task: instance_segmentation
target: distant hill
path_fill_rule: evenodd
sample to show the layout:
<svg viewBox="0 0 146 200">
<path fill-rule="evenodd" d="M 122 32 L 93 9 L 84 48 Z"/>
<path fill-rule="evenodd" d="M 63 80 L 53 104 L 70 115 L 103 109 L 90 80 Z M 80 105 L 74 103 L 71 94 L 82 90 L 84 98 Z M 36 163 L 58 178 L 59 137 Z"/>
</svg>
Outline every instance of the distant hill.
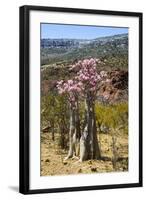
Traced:
<svg viewBox="0 0 146 200">
<path fill-rule="evenodd" d="M 99 72 L 103 70 L 107 71 L 108 75 L 108 82 L 102 83 L 99 88 L 98 95 L 99 101 L 108 101 L 111 103 L 123 101 L 128 101 L 128 34 L 122 34 L 88 40 L 64 39 L 41 39 L 41 60 L 42 64 L 41 69 L 41 92 L 42 96 L 48 94 L 48 92 L 56 93 L 56 84 L 57 80 L 66 79 L 70 79 L 74 76 L 73 72 L 69 70 L 71 65 L 81 59 L 92 57 L 98 58 L 99 61 L 97 65 L 97 71 Z"/>
<path fill-rule="evenodd" d="M 93 39 L 89 40 L 71 39 L 41 39 L 41 65 L 47 64 L 51 64 L 59 62 L 63 62 L 72 63 L 79 59 L 82 59 L 92 57 L 97 57 L 106 62 L 110 65 L 114 65 L 120 68 L 127 68 L 128 66 L 128 34 L 120 34 L 118 35 L 110 36 Z"/>
</svg>

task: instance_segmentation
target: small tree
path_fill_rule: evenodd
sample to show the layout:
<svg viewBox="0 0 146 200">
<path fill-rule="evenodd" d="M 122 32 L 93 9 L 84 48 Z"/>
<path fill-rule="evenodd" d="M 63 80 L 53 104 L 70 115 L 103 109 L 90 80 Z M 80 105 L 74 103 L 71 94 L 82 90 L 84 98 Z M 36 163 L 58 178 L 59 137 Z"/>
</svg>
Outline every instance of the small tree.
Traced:
<svg viewBox="0 0 146 200">
<path fill-rule="evenodd" d="M 106 107 L 108 106 L 106 106 L 101 103 L 96 103 L 95 106 L 96 120 L 99 133 L 103 132 L 102 131 L 102 126 L 106 125 L 105 124 L 104 122 L 106 114 L 107 114 L 106 111 Z"/>
<path fill-rule="evenodd" d="M 85 114 L 84 125 L 80 140 L 80 161 L 86 160 L 89 159 L 95 159 L 100 158 L 100 152 L 97 137 L 96 119 L 95 116 L 95 103 L 97 92 L 98 87 L 98 83 L 101 79 L 101 76 L 97 73 L 96 64 L 96 60 L 92 58 L 90 59 L 86 59 L 82 61 L 80 61 L 72 67 L 76 70 L 78 69 L 77 75 L 75 78 L 80 86 L 82 93 L 83 96 L 85 100 Z"/>
<path fill-rule="evenodd" d="M 62 149 L 66 149 L 68 146 L 68 142 L 67 144 L 68 138 L 68 131 L 69 125 L 68 127 L 69 120 L 69 116 L 68 109 L 67 100 L 66 96 L 58 95 L 57 94 L 55 99 L 56 105 L 55 110 L 56 122 L 55 120 L 56 124 L 56 127 L 58 127 L 59 139 L 59 145 L 60 145 Z"/>
<path fill-rule="evenodd" d="M 56 104 L 55 106 L 55 96 L 51 94 L 50 94 L 46 96 L 43 96 L 42 99 L 41 103 L 42 111 L 41 115 L 42 119 L 41 121 L 45 123 L 41 125 L 44 126 L 44 125 L 50 128 L 50 130 L 52 134 L 52 139 L 54 142 L 55 138 L 54 134 L 55 134 L 54 130 L 56 117 L 55 108 Z"/>
<path fill-rule="evenodd" d="M 66 95 L 69 103 L 70 111 L 70 120 L 69 137 L 69 149 L 68 156 L 64 159 L 67 159 L 73 157 L 73 155 L 78 155 L 78 152 L 75 150 L 78 148 L 76 148 L 79 144 L 80 134 L 81 136 L 80 125 L 79 108 L 78 96 L 80 91 L 81 91 L 80 86 L 77 81 L 73 80 L 64 81 L 62 80 L 57 83 L 57 87 L 59 91 L 59 94 L 63 94 Z"/>
<path fill-rule="evenodd" d="M 60 141 L 61 148 L 66 148 L 65 140 L 66 134 L 68 131 L 68 108 L 67 103 L 66 105 L 67 100 L 65 96 L 61 96 L 57 94 L 53 94 L 49 93 L 47 96 L 43 96 L 41 102 L 41 111 L 42 109 L 41 116 L 42 120 L 40 121 L 42 122 L 41 126 L 44 127 L 49 127 L 48 133 L 49 132 L 51 132 L 53 142 L 55 139 L 55 133 L 57 132 L 59 133 Z"/>
<path fill-rule="evenodd" d="M 112 161 L 113 167 L 116 171 L 117 169 L 117 162 L 119 154 L 117 146 L 118 141 L 118 137 L 117 137 L 121 130 L 121 128 L 124 128 L 124 129 L 128 127 L 127 120 L 128 122 L 128 104 L 123 102 L 123 103 L 112 105 L 107 106 L 104 118 L 104 124 L 109 127 L 110 127 L 110 130 L 112 138 L 111 144 L 112 148 Z M 121 126 L 122 124 L 122 127 Z"/>
<path fill-rule="evenodd" d="M 72 71 L 73 69 L 76 74 L 76 75 L 73 80 L 63 81 L 64 80 L 59 81 L 57 87 L 59 91 L 60 94 L 66 94 L 68 95 L 68 99 L 70 106 L 70 133 L 69 131 L 70 145 L 69 152 L 67 158 L 68 158 L 72 157 L 74 152 L 75 152 L 74 147 L 74 141 L 80 139 L 80 161 L 86 160 L 89 159 L 95 159 L 100 158 L 100 152 L 97 137 L 97 133 L 95 113 L 95 103 L 98 87 L 98 83 L 101 81 L 105 74 L 104 75 L 103 71 L 101 75 L 97 73 L 96 64 L 96 59 L 90 58 L 92 59 L 86 59 L 82 61 L 77 62 L 71 69 Z M 84 99 L 85 107 L 84 121 L 82 130 L 82 134 L 80 130 L 79 107 L 79 94 Z"/>
</svg>

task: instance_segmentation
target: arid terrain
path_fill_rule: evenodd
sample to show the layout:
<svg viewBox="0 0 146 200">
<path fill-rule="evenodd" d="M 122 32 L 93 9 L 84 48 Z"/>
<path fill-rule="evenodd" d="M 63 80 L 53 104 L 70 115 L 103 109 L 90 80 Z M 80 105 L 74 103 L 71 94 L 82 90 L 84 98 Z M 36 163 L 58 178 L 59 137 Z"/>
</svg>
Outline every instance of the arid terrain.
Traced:
<svg viewBox="0 0 146 200">
<path fill-rule="evenodd" d="M 101 173 L 128 171 L 128 162 L 129 158 L 128 151 L 128 66 L 128 33 L 86 40 L 66 39 L 50 39 L 49 37 L 45 39 L 41 39 L 41 86 L 40 84 L 41 95 L 41 154 L 40 158 L 41 176 L 57 175 Z"/>
<path fill-rule="evenodd" d="M 51 134 L 49 133 L 42 133 L 41 138 L 41 176 L 52 175 L 63 175 L 70 174 L 91 173 L 100 173 L 118 171 L 116 172 L 123 171 L 127 171 L 128 169 L 128 136 L 126 135 L 123 136 L 119 135 L 117 137 L 117 159 L 115 168 L 113 168 L 113 164 L 112 160 L 113 156 L 112 147 L 112 136 L 108 134 L 101 134 L 99 135 L 100 147 L 102 155 L 102 156 L 101 160 L 88 160 L 81 163 L 77 160 L 79 159 L 75 157 L 71 159 L 64 161 L 64 159 L 67 155 L 67 150 L 62 150 L 62 149 L 58 147 L 58 136 L 55 137 L 55 141 L 52 141 Z"/>
</svg>

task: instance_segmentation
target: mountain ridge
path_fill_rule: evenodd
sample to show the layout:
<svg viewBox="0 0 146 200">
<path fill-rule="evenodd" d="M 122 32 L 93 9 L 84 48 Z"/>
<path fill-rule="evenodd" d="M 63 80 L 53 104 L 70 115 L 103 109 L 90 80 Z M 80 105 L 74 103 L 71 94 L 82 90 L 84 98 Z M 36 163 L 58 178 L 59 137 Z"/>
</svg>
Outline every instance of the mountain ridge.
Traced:
<svg viewBox="0 0 146 200">
<path fill-rule="evenodd" d="M 82 59 L 92 57 L 97 57 L 102 59 L 104 58 L 109 59 L 110 57 L 114 58 L 117 57 L 121 59 L 128 60 L 128 34 L 119 34 L 117 35 L 109 36 L 105 37 L 101 37 L 89 40 L 83 40 L 71 39 L 73 40 L 67 39 L 42 39 L 41 42 L 41 65 L 50 64 L 52 64 L 58 62 L 62 62 L 66 61 L 66 62 L 70 63 L 74 62 L 74 60 Z"/>
</svg>

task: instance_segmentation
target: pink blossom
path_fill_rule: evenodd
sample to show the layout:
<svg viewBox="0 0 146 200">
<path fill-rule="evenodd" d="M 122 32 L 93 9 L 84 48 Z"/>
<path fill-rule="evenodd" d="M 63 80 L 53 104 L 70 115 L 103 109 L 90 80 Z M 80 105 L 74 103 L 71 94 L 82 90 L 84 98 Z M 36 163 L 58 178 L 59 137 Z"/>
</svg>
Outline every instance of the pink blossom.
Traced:
<svg viewBox="0 0 146 200">
<path fill-rule="evenodd" d="M 99 75 L 97 75 L 97 79 L 100 81 L 101 80 L 101 76 Z"/>
<path fill-rule="evenodd" d="M 95 97 L 97 90 L 98 83 L 102 81 L 107 75 L 107 73 L 103 71 L 100 72 L 100 75 L 97 71 L 97 65 L 96 67 L 97 60 L 93 58 L 89 59 L 84 59 L 83 61 L 79 61 L 74 65 L 73 65 L 71 69 L 75 69 L 76 75 L 74 78 L 67 81 L 63 81 L 63 80 L 57 82 L 57 88 L 59 92 L 59 94 L 64 94 L 65 92 L 68 96 L 68 99 L 70 103 L 71 106 L 74 106 L 74 104 L 78 95 L 80 94 L 82 95 L 86 95 L 89 91 L 93 98 L 94 97 Z"/>
<path fill-rule="evenodd" d="M 60 85 L 63 83 L 63 80 L 59 81 L 58 80 L 57 84 Z"/>
<path fill-rule="evenodd" d="M 82 82 L 78 82 L 78 86 L 81 87 L 83 86 L 83 83 Z"/>
<path fill-rule="evenodd" d="M 105 94 L 104 97 L 107 101 L 109 98 L 109 94 Z"/>
<path fill-rule="evenodd" d="M 104 82 L 109 83 L 112 81 L 110 79 L 105 79 L 107 80 Z"/>
<path fill-rule="evenodd" d="M 96 87 L 92 87 L 91 89 L 90 87 L 90 91 L 96 91 Z"/>
<path fill-rule="evenodd" d="M 100 72 L 101 77 L 104 77 L 102 78 L 107 77 L 107 72 L 103 71 Z"/>
<path fill-rule="evenodd" d="M 89 91 L 92 87 L 96 87 L 99 80 L 100 82 L 101 78 L 99 74 L 97 73 L 96 66 L 96 60 L 92 58 L 90 59 L 86 59 L 81 62 L 80 63 L 80 69 L 78 73 L 77 72 L 77 77 L 75 79 L 81 82 L 85 86 L 83 87 L 82 85 L 82 90 L 83 88 L 87 90 L 89 89 Z M 93 90 L 95 90 L 94 88 Z M 78 63 L 77 64 L 78 66 Z"/>
<path fill-rule="evenodd" d="M 73 80 L 68 80 L 68 84 L 72 85 L 73 84 Z"/>
<path fill-rule="evenodd" d="M 59 94 L 63 94 L 64 92 L 64 91 L 61 87 L 59 90 Z"/>
</svg>

